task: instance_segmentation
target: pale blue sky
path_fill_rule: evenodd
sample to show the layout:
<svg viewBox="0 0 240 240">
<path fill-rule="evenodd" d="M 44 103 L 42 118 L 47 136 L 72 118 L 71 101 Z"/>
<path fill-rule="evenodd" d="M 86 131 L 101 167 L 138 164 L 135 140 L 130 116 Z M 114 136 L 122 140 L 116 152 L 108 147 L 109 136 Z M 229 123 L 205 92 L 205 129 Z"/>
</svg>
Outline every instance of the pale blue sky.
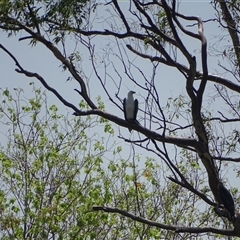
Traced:
<svg viewBox="0 0 240 240">
<path fill-rule="evenodd" d="M 40 44 L 35 47 L 28 46 L 28 41 L 19 42 L 17 37 L 6 38 L 6 34 L 0 32 L 1 39 L 1 43 L 9 49 L 17 58 L 24 68 L 30 71 L 36 71 L 46 79 L 51 85 L 55 87 L 70 100 L 75 102 L 79 98 L 78 94 L 71 90 L 79 85 L 72 82 L 66 82 L 69 74 L 60 70 L 59 67 L 60 63 L 55 58 L 47 49 Z M 27 78 L 14 72 L 15 67 L 13 61 L 2 51 L 0 57 L 2 63 L 0 67 L 1 75 L 1 87 L 4 88 L 21 87 L 25 89 L 29 82 L 34 81 L 38 85 L 37 80 Z M 160 67 L 160 77 L 163 79 L 168 79 L 172 80 L 164 83 L 164 88 L 161 94 L 162 98 L 167 98 L 170 94 L 174 95 L 178 92 L 184 91 L 184 84 L 179 85 L 179 76 L 182 77 L 172 68 Z M 214 17 L 214 13 L 209 3 L 211 1 L 182 1 L 180 8 L 183 13 L 191 15 L 199 15 L 203 20 Z M 77 49 L 84 60 L 82 64 L 87 77 L 90 77 L 90 83 L 94 84 L 91 90 L 91 95 L 95 95 L 99 94 L 104 98 L 104 95 L 100 94 L 99 89 L 96 85 L 98 82 L 92 73 L 92 68 L 89 60 L 89 53 L 79 43 Z M 215 27 L 213 23 L 206 23 L 204 26 L 205 34 L 210 42 L 218 40 L 214 39 L 221 34 L 221 30 Z M 200 46 L 200 42 L 187 38 L 183 38 L 186 45 L 192 54 L 196 55 L 198 60 L 200 71 L 200 57 L 199 52 Z M 146 75 L 150 77 L 152 72 L 148 69 L 150 65 L 147 60 L 140 59 L 136 62 L 139 67 L 143 68 Z M 123 98 L 128 89 L 132 88 L 137 90 L 135 86 L 131 86 L 128 80 L 124 79 L 121 93 Z M 217 58 L 211 57 L 213 58 L 209 58 L 209 72 L 214 72 L 217 68 Z M 100 48 L 106 43 L 104 40 L 105 36 L 95 40 L 96 48 L 99 47 L 98 52 L 101 52 Z M 74 40 L 69 40 L 67 46 L 67 53 L 70 54 L 75 46 Z M 128 9 L 128 5 L 127 1 L 120 1 L 121 7 Z M 116 91 L 111 84 L 112 97 L 114 97 Z M 128 49 L 127 53 L 134 58 Z M 97 14 L 107 14 L 103 9 L 103 12 Z M 118 70 L 121 71 L 122 67 L 118 66 Z M 107 73 L 114 75 L 114 71 Z M 24 32 L 21 37 L 26 36 Z M 51 93 L 48 97 L 52 98 Z M 123 78 L 126 77 L 123 73 Z M 111 103 L 108 107 L 107 108 L 111 107 Z"/>
<path fill-rule="evenodd" d="M 20 42 L 18 40 L 19 36 L 15 37 L 7 38 L 5 33 L 0 32 L 0 41 L 18 60 L 25 69 L 34 72 L 38 72 L 50 85 L 58 90 L 67 100 L 76 104 L 81 100 L 79 96 L 73 89 L 79 86 L 74 82 L 66 81 L 69 76 L 68 72 L 63 72 L 59 67 L 60 63 L 46 48 L 39 44 L 35 47 L 28 46 L 28 40 Z M 28 86 L 29 82 L 34 81 L 37 87 L 42 85 L 35 79 L 26 77 L 15 72 L 15 66 L 13 61 L 2 50 L 0 53 L 0 70 L 1 74 L 0 78 L 1 88 L 9 88 L 9 90 L 19 87 L 24 89 L 25 95 L 31 97 L 31 87 Z M 176 97 L 177 95 L 185 92 L 184 79 L 172 68 L 167 68 L 161 66 L 158 71 L 159 84 L 158 86 L 162 104 L 165 105 L 167 97 Z M 81 54 L 83 60 L 82 67 L 86 75 L 90 80 L 90 92 L 91 96 L 101 95 L 106 107 L 106 110 L 123 118 L 123 113 L 109 101 L 101 89 L 97 79 L 92 72 L 92 68 L 88 52 L 79 43 L 77 49 Z M 204 20 L 214 17 L 214 12 L 208 1 L 182 1 L 180 8 L 180 12 L 189 15 L 196 15 L 200 17 Z M 115 64 L 123 78 L 123 83 L 120 95 L 123 99 L 130 88 L 137 92 L 137 96 L 140 102 L 140 107 L 143 107 L 143 100 L 144 93 L 128 80 L 126 76 L 123 72 L 122 66 L 116 60 Z M 218 41 L 219 36 L 222 36 L 221 29 L 216 27 L 215 23 L 209 22 L 204 25 L 205 34 L 209 43 Z M 200 71 L 200 42 L 192 39 L 183 37 L 188 50 L 194 55 L 196 55 L 199 65 Z M 218 66 L 218 59 L 223 63 L 228 64 L 222 57 L 208 57 L 209 71 L 210 73 L 224 72 Z M 148 60 L 137 59 L 135 62 L 144 72 L 146 76 L 150 78 L 152 72 Z M 57 105 L 62 112 L 66 112 L 66 109 L 52 93 L 48 93 L 50 103 Z M 106 37 L 96 38 L 95 42 L 97 51 L 101 53 L 101 48 L 106 44 Z M 67 49 L 69 55 L 75 47 L 75 40 L 70 38 L 67 42 Z M 212 94 L 212 84 L 207 85 L 208 90 L 205 94 L 204 102 Z M 116 92 L 116 89 L 113 84 L 109 83 L 108 88 L 113 98 Z M 121 7 L 127 11 L 128 7 L 128 1 L 119 1 Z M 113 69 L 109 68 L 108 73 L 114 78 L 118 78 Z M 231 178 L 230 185 L 237 186 L 236 178 Z M 97 14 L 102 15 L 107 14 L 104 8 Z M 219 50 L 224 49 L 224 41 L 218 46 Z M 127 129 L 121 129 L 122 133 L 128 136 Z M 145 158 L 146 151 L 138 151 Z M 127 50 L 130 58 L 135 57 Z M 125 148 L 129 150 L 129 145 L 124 143 Z M 99 68 L 100 74 L 104 72 Z M 143 81 L 140 76 L 138 81 Z M 26 36 L 24 33 L 21 37 Z M 218 107 L 221 108 L 220 104 Z"/>
</svg>

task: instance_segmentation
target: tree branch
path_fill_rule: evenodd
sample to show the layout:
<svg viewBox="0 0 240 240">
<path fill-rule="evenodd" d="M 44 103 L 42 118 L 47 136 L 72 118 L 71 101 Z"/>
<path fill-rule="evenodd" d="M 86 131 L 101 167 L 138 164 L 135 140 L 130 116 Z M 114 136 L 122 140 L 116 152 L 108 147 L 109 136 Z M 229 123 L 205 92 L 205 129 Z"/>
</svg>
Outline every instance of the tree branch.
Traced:
<svg viewBox="0 0 240 240">
<path fill-rule="evenodd" d="M 120 8 L 117 0 L 112 0 L 112 1 L 120 16 L 126 28 L 127 32 L 130 32 L 130 28 L 127 21 L 126 20 L 126 19 L 123 13 Z"/>
<path fill-rule="evenodd" d="M 80 85 L 81 89 L 81 95 L 88 104 L 92 109 L 97 109 L 97 107 L 91 100 L 88 95 L 86 86 L 83 80 L 79 75 L 75 69 L 75 68 L 72 63 L 69 62 L 62 54 L 58 49 L 58 48 L 54 46 L 51 42 L 46 40 L 43 36 L 38 33 L 36 33 L 29 28 L 18 21 L 14 19 L 10 18 L 9 17 L 9 21 L 12 22 L 22 28 L 27 32 L 34 38 L 46 46 L 55 56 L 61 63 L 67 67 L 69 71 L 76 80 Z"/>
<path fill-rule="evenodd" d="M 215 207 L 217 206 L 217 204 L 213 202 L 209 199 L 208 199 L 206 195 L 202 193 L 197 190 L 191 185 L 186 181 L 187 182 L 181 182 L 178 180 L 171 177 L 168 177 L 170 180 L 179 185 L 187 189 L 192 192 L 198 196 L 207 203 L 212 206 Z"/>
<path fill-rule="evenodd" d="M 164 229 L 178 232 L 201 233 L 205 233 L 209 232 L 228 236 L 240 236 L 239 234 L 238 234 L 233 230 L 225 230 L 209 227 L 201 227 L 203 228 L 197 227 L 185 227 L 173 225 L 168 225 L 149 220 L 145 218 L 137 216 L 126 211 L 117 208 L 109 207 L 97 206 L 93 206 L 91 211 L 102 211 L 110 213 L 117 213 L 123 216 L 130 218 L 135 221 L 143 223 L 153 227 L 156 227 L 160 229 Z"/>
<path fill-rule="evenodd" d="M 167 16 L 168 21 L 171 28 L 173 34 L 176 41 L 176 45 L 189 62 L 192 62 L 192 58 L 191 56 L 183 44 L 178 34 L 175 26 L 174 25 L 173 20 L 171 16 L 171 11 L 169 10 L 169 6 L 167 4 L 165 0 L 162 0 L 162 4 Z"/>
<path fill-rule="evenodd" d="M 224 19 L 226 22 L 228 27 L 228 31 L 231 37 L 235 52 L 236 56 L 236 59 L 238 63 L 238 66 L 240 66 L 240 47 L 239 49 L 240 43 L 239 38 L 238 36 L 236 23 L 231 14 L 228 8 L 225 0 L 220 0 L 222 1 L 218 1 L 219 4 L 222 10 L 222 12 Z"/>
<path fill-rule="evenodd" d="M 155 139 L 157 141 L 170 143 L 179 145 L 190 146 L 194 147 L 195 149 L 199 149 L 201 148 L 197 141 L 193 139 L 185 138 L 187 139 L 181 138 L 177 138 L 173 137 L 163 136 L 155 132 L 151 131 L 146 128 L 145 128 L 140 125 L 132 123 L 130 123 L 118 117 L 98 109 L 94 109 L 86 111 L 82 111 L 61 97 L 61 95 L 54 89 L 49 86 L 46 82 L 39 74 L 30 72 L 23 69 L 22 67 L 17 60 L 4 46 L 0 44 L 0 48 L 1 48 L 13 59 L 15 63 L 19 68 L 20 69 L 16 69 L 17 72 L 22 73 L 29 77 L 34 77 L 38 79 L 44 86 L 56 96 L 57 96 L 60 101 L 65 105 L 69 107 L 75 111 L 73 115 L 78 116 L 97 115 L 116 123 L 117 124 L 124 127 L 129 128 L 129 127 L 141 133 L 151 139 Z"/>
</svg>

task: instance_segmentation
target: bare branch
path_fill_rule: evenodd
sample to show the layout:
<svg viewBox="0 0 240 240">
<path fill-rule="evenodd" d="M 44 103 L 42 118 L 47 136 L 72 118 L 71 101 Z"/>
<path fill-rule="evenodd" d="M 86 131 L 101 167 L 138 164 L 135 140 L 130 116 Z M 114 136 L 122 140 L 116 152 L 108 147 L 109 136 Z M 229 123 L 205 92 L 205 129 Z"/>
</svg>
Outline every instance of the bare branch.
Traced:
<svg viewBox="0 0 240 240">
<path fill-rule="evenodd" d="M 220 6 L 222 10 L 222 13 L 226 22 L 228 27 L 228 31 L 231 37 L 233 44 L 236 56 L 236 60 L 238 61 L 238 66 L 240 66 L 240 47 L 239 49 L 240 43 L 239 38 L 238 36 L 236 23 L 231 14 L 228 8 L 225 0 L 220 0 L 222 1 L 218 1 Z"/>
<path fill-rule="evenodd" d="M 112 213 L 117 213 L 124 216 L 132 219 L 133 220 L 161 229 L 164 229 L 179 232 L 199 233 L 205 233 L 209 232 L 228 236 L 240 236 L 239 234 L 238 234 L 233 230 L 225 230 L 209 227 L 201 227 L 203 228 L 198 227 L 194 228 L 195 227 L 185 227 L 172 225 L 168 225 L 149 220 L 142 217 L 137 216 L 128 212 L 117 208 L 107 207 L 97 206 L 93 206 L 91 211 L 102 211 Z"/>
<path fill-rule="evenodd" d="M 217 204 L 213 202 L 209 199 L 208 199 L 206 195 L 202 193 L 197 190 L 191 185 L 189 184 L 191 183 L 185 182 L 181 182 L 178 180 L 171 177 L 168 177 L 170 180 L 179 185 L 187 189 L 195 194 L 205 201 L 207 203 L 212 206 L 216 207 L 217 205 Z"/>
<path fill-rule="evenodd" d="M 60 60 L 69 70 L 72 75 L 77 81 L 80 85 L 81 89 L 81 95 L 88 104 L 92 109 L 97 109 L 96 105 L 91 101 L 87 92 L 86 86 L 82 78 L 80 77 L 72 63 L 70 63 L 54 45 L 50 41 L 46 40 L 43 36 L 38 33 L 33 32 L 30 28 L 24 25 L 18 21 L 10 18 L 9 17 L 9 21 L 11 21 L 22 28 L 27 32 L 34 38 L 45 45 L 55 56 L 58 60 Z"/>
<path fill-rule="evenodd" d="M 79 111 L 79 109 L 77 108 L 72 104 L 65 100 L 54 88 L 50 87 L 47 83 L 39 74 L 30 72 L 23 69 L 23 68 L 14 56 L 1 44 L 0 43 L 0 48 L 4 50 L 14 61 L 16 65 L 19 69 L 14 69 L 19 73 L 24 74 L 28 77 L 34 77 L 38 79 L 43 85 L 45 88 L 54 93 L 54 94 L 62 103 L 70 108 L 74 111 Z"/>
<path fill-rule="evenodd" d="M 123 13 L 120 8 L 117 0 L 112 0 L 112 1 L 118 12 L 119 13 L 122 20 L 126 28 L 127 32 L 130 32 L 130 28 Z"/>
<path fill-rule="evenodd" d="M 28 1 L 27 4 L 27 5 L 29 12 L 30 17 L 31 15 L 32 21 L 33 22 L 35 27 L 36 27 L 38 33 L 40 34 L 40 30 L 38 22 L 32 8 L 30 6 Z"/>
<path fill-rule="evenodd" d="M 171 18 L 171 13 L 167 4 L 165 0 L 162 0 L 162 4 L 167 16 L 168 21 L 172 31 L 175 39 L 176 41 L 176 45 L 181 51 L 186 58 L 187 58 L 188 62 L 192 62 L 192 58 L 191 56 L 183 44 L 179 36 L 178 35 L 177 31 L 173 23 L 172 16 Z"/>
<path fill-rule="evenodd" d="M 223 157 L 213 156 L 213 159 L 221 161 L 234 162 L 240 162 L 240 158 L 235 158 Z"/>
</svg>

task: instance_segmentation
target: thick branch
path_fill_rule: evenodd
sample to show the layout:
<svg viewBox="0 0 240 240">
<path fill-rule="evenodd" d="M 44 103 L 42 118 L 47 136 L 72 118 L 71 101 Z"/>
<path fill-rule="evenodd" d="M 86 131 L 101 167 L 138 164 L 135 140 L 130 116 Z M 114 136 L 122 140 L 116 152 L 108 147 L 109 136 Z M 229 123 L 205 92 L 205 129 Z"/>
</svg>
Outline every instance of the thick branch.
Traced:
<svg viewBox="0 0 240 240">
<path fill-rule="evenodd" d="M 221 161 L 234 162 L 240 162 L 240 158 L 234 158 L 224 157 L 220 157 L 214 156 L 213 159 Z"/>
<path fill-rule="evenodd" d="M 148 22 L 150 26 L 151 27 L 149 27 L 142 23 L 141 26 L 147 29 L 152 31 L 153 32 L 157 35 L 158 35 L 165 40 L 165 41 L 174 45 L 177 46 L 177 42 L 173 39 L 169 37 L 165 34 L 158 29 L 160 28 L 157 28 L 157 27 L 153 22 L 150 17 L 144 9 L 140 7 L 140 3 L 138 1 L 134 0 L 134 3 L 136 7 L 139 11 L 140 12 L 144 15 Z"/>
<path fill-rule="evenodd" d="M 4 50 L 14 61 L 16 65 L 19 69 L 14 69 L 19 73 L 24 74 L 28 77 L 34 77 L 36 78 L 42 83 L 45 88 L 54 93 L 55 96 L 66 106 L 74 110 L 75 111 L 79 111 L 79 109 L 77 108 L 72 104 L 67 101 L 53 88 L 49 86 L 46 82 L 39 74 L 30 72 L 25 70 L 20 64 L 14 56 L 1 44 L 0 43 L 0 48 Z"/>
<path fill-rule="evenodd" d="M 141 53 L 132 48 L 132 47 L 133 46 L 127 45 L 126 46 L 129 50 L 143 58 L 148 59 L 153 62 L 156 61 L 156 62 L 160 62 L 168 66 L 175 67 L 177 67 L 180 71 L 185 73 L 190 74 L 190 69 L 186 66 L 175 61 L 176 62 L 167 60 L 169 59 L 164 59 L 163 57 L 153 56 Z M 240 85 L 236 84 L 225 78 L 212 74 L 208 74 L 207 79 L 208 80 L 216 83 L 221 84 L 234 91 L 240 93 Z M 196 74 L 196 79 L 194 80 L 198 80 L 202 79 L 203 75 L 203 73 L 199 71 L 197 71 Z"/>
<path fill-rule="evenodd" d="M 126 211 L 116 208 L 111 207 L 93 206 L 92 209 L 94 211 L 102 211 L 112 213 L 117 213 L 121 215 L 132 219 L 132 220 L 146 224 L 150 226 L 156 227 L 160 229 L 164 229 L 179 232 L 199 233 L 205 233 L 209 232 L 228 236 L 240 236 L 240 235 L 236 235 L 235 231 L 233 230 L 225 230 L 209 227 L 201 227 L 203 228 L 197 227 L 185 227 L 173 225 L 168 225 L 149 220 L 142 217 L 137 216 Z"/>
<path fill-rule="evenodd" d="M 148 36 L 148 35 L 137 33 L 129 32 L 120 34 L 120 33 L 113 32 L 108 30 L 102 31 L 95 30 L 91 31 L 84 31 L 80 29 L 70 28 L 66 29 L 65 30 L 70 30 L 81 34 L 85 36 L 92 36 L 96 35 L 101 36 L 101 35 L 106 36 L 113 36 L 120 39 L 129 38 L 133 37 L 144 41 Z M 208 74 L 207 79 L 207 80 L 221 84 L 236 92 L 240 93 L 240 86 L 236 84 L 225 78 L 212 74 Z M 182 71 L 188 74 L 190 73 L 190 69 L 184 65 L 177 62 L 171 61 L 169 61 L 161 57 L 157 57 L 157 56 L 153 57 L 148 55 L 145 55 L 145 58 L 149 58 L 152 61 L 157 61 L 165 64 L 169 66 L 176 67 Z M 199 79 L 203 77 L 203 72 L 197 70 L 196 75 L 197 80 L 201 80 Z M 186 17 L 186 19 L 191 20 L 196 20 L 196 17 Z M 64 28 L 60 28 L 63 30 L 65 29 Z M 157 47 L 158 46 L 154 47 L 156 49 Z"/>
<path fill-rule="evenodd" d="M 201 150 L 197 152 L 203 163 L 207 171 L 208 177 L 209 185 L 217 202 L 221 202 L 218 192 L 217 188 L 219 180 L 218 174 L 213 160 L 209 152 L 208 139 L 206 131 L 201 114 L 202 96 L 206 85 L 208 73 L 207 69 L 206 52 L 206 40 L 203 34 L 202 24 L 199 18 L 198 20 L 199 24 L 199 34 L 202 40 L 202 59 L 203 69 L 202 80 L 199 89 L 196 95 L 196 91 L 193 86 L 193 81 L 197 78 L 196 71 L 196 60 L 193 56 L 189 61 L 190 67 L 187 80 L 186 87 L 187 92 L 191 100 L 192 105 L 191 108 L 193 122 L 195 130 L 199 140 L 199 142 L 202 146 Z"/>
<path fill-rule="evenodd" d="M 202 103 L 202 99 L 204 91 L 206 86 L 208 74 L 207 57 L 207 42 L 206 38 L 203 33 L 203 24 L 201 19 L 199 17 L 198 20 L 198 28 L 199 34 L 201 38 L 202 45 L 201 52 L 202 66 L 203 72 L 202 79 L 200 85 L 200 86 L 197 93 L 199 101 L 198 99 L 199 104 L 199 110 L 201 107 Z"/>
<path fill-rule="evenodd" d="M 81 95 L 88 104 L 92 109 L 96 109 L 97 107 L 91 100 L 88 95 L 86 86 L 83 80 L 79 75 L 75 69 L 75 68 L 62 54 L 58 49 L 58 48 L 54 46 L 51 42 L 46 40 L 43 36 L 38 33 L 36 33 L 32 30 L 18 21 L 13 19 L 9 18 L 9 21 L 17 25 L 22 28 L 27 32 L 34 38 L 45 45 L 55 56 L 58 60 L 60 60 L 62 64 L 63 64 L 67 67 L 69 71 L 72 75 L 77 81 L 80 85 L 81 89 Z"/>
<path fill-rule="evenodd" d="M 225 0 L 220 0 L 222 1 L 218 1 L 220 6 L 222 10 L 222 13 L 226 22 L 228 27 L 228 31 L 231 37 L 235 52 L 237 61 L 238 62 L 238 66 L 240 66 L 240 43 L 237 31 L 237 28 L 236 23 L 231 14 L 228 8 Z"/>
<path fill-rule="evenodd" d="M 165 0 L 162 0 L 162 4 L 167 16 L 168 21 L 171 28 L 173 34 L 176 41 L 176 44 L 177 46 L 181 51 L 186 58 L 187 58 L 188 62 L 190 62 L 192 61 L 192 57 L 191 56 L 182 42 L 178 34 L 175 26 L 174 25 L 171 14 L 171 11 L 170 11 L 168 6 Z"/>
<path fill-rule="evenodd" d="M 201 149 L 201 145 L 199 145 L 197 141 L 193 139 L 185 138 L 170 137 L 161 135 L 142 126 L 137 124 L 133 124 L 126 121 L 116 116 L 98 109 L 94 109 L 96 110 L 91 110 L 83 112 L 84 111 L 78 111 L 74 113 L 74 115 L 79 116 L 93 115 L 97 115 L 102 117 L 113 122 L 114 122 L 120 126 L 127 127 L 137 131 L 141 133 L 147 137 L 154 140 L 162 142 L 170 143 L 183 146 L 191 146 L 199 150 Z"/>
<path fill-rule="evenodd" d="M 120 16 L 126 28 L 127 32 L 130 32 L 130 28 L 126 19 L 123 13 L 120 8 L 117 0 L 112 0 L 112 1 Z"/>
<path fill-rule="evenodd" d="M 197 190 L 191 185 L 187 182 L 181 182 L 176 179 L 172 178 L 173 177 L 168 177 L 170 180 L 179 185 L 187 189 L 192 192 L 198 196 L 207 203 L 212 206 L 216 207 L 217 205 L 217 204 L 213 202 L 209 199 L 208 198 L 205 194 L 202 193 Z"/>
</svg>

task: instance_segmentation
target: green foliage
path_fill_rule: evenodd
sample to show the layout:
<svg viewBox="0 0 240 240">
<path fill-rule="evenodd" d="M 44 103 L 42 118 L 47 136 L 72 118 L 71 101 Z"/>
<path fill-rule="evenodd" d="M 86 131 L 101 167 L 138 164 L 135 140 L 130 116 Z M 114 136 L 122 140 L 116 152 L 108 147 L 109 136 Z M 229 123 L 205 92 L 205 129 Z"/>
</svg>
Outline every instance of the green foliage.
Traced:
<svg viewBox="0 0 240 240">
<path fill-rule="evenodd" d="M 29 0 L 22 1 L 16 0 L 12 1 L 8 0 L 0 0 L 0 13 L 1 27 L 8 33 L 8 37 L 17 34 L 22 28 L 18 23 L 29 26 L 34 30 L 43 31 L 47 34 L 52 36 L 52 40 L 56 45 L 60 42 L 64 41 L 65 34 L 63 31 L 59 31 L 59 26 L 67 30 L 71 31 L 71 27 L 79 28 L 83 22 L 87 18 L 88 12 L 85 6 L 91 4 L 85 0 L 77 1 L 79 0 L 63 0 L 51 1 L 45 0 L 39 1 Z M 36 39 L 31 39 L 31 45 L 33 46 L 37 44 Z M 70 60 L 71 58 L 74 56 L 70 56 Z"/>
<path fill-rule="evenodd" d="M 44 236 L 57 235 L 59 239 L 69 239 L 69 232 L 64 231 L 67 228 L 75 228 L 78 221 L 83 217 L 87 225 L 92 224 L 92 228 L 97 222 L 95 219 L 95 214 L 89 212 L 93 204 L 103 204 L 102 199 L 98 197 L 102 192 L 101 184 L 99 185 L 93 184 L 99 180 L 102 173 L 99 169 L 102 162 L 101 157 L 92 153 L 85 157 L 86 148 L 90 143 L 91 139 L 88 139 L 84 133 L 86 128 L 92 120 L 87 119 L 85 122 L 79 118 L 68 120 L 58 113 L 57 107 L 53 105 L 47 108 L 47 112 L 43 115 L 41 107 L 46 101 L 46 99 L 39 89 L 35 89 L 35 98 L 29 99 L 28 103 L 22 102 L 18 90 L 16 100 L 7 89 L 3 95 L 9 98 L 2 103 L 2 122 L 14 127 L 14 133 L 10 133 L 7 144 L 7 148 L 2 147 L 0 155 L 1 171 L 1 181 L 5 183 L 7 187 L 2 193 L 2 217 L 1 226 L 4 231 L 2 236 L 7 234 L 15 239 L 22 239 L 28 234 L 33 239 L 46 238 Z M 95 141 L 93 151 L 106 151 L 100 141 Z M 107 194 L 104 200 L 108 202 L 112 199 Z M 29 232 L 24 232 L 24 226 L 29 226 Z M 11 104 L 12 101 L 17 105 Z M 83 230 L 82 235 L 86 234 Z"/>
<path fill-rule="evenodd" d="M 102 101 L 100 96 L 99 95 L 96 99 L 98 104 L 98 108 L 101 110 L 105 110 L 104 104 L 103 101 Z"/>
<path fill-rule="evenodd" d="M 46 95 L 33 86 L 35 96 L 27 101 L 21 101 L 23 92 L 17 89 L 14 96 L 7 89 L 2 92 L 6 98 L 2 101 L 1 122 L 15 131 L 9 131 L 7 136 L 8 142 L 1 148 L 0 155 L 1 183 L 6 187 L 1 187 L 0 196 L 1 202 L 0 206 L 2 239 L 23 239 L 27 236 L 32 239 L 48 239 L 54 236 L 60 239 L 120 239 L 127 235 L 129 239 L 136 239 L 140 237 L 147 239 L 175 235 L 165 231 L 160 231 L 116 214 L 108 214 L 101 212 L 92 212 L 92 206 L 113 206 L 150 219 L 154 221 L 163 221 L 169 224 L 191 223 L 196 212 L 190 211 L 186 216 L 182 214 L 183 208 L 189 207 L 187 202 L 188 194 L 177 185 L 172 183 L 161 185 L 161 177 L 162 166 L 152 158 L 147 158 L 144 165 L 137 167 L 141 160 L 139 156 L 134 156 L 134 161 L 124 159 L 119 157 L 123 150 L 122 146 L 115 145 L 110 146 L 112 153 L 107 148 L 104 137 L 91 139 L 86 133 L 94 120 L 90 118 L 78 118 L 69 119 L 59 113 L 56 105 L 47 106 Z M 107 155 L 114 156 L 114 160 L 105 161 Z"/>
</svg>

